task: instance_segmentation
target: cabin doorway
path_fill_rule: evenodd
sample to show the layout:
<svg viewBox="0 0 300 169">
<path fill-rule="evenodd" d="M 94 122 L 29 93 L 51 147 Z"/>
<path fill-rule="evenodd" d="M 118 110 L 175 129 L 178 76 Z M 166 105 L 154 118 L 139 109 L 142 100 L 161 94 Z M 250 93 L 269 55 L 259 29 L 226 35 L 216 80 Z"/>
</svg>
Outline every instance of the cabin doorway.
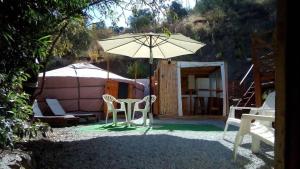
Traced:
<svg viewBox="0 0 300 169">
<path fill-rule="evenodd" d="M 183 116 L 198 115 L 222 115 L 223 108 L 222 87 L 221 75 L 221 71 L 219 66 L 211 66 L 207 67 L 201 67 L 181 68 L 181 86 L 182 106 L 182 110 Z"/>
</svg>

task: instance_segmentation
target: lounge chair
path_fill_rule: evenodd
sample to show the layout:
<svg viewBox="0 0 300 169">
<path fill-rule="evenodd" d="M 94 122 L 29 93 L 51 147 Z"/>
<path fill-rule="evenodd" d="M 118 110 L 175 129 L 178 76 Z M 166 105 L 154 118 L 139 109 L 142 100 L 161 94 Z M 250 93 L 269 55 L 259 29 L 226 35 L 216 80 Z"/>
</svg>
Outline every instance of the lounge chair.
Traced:
<svg viewBox="0 0 300 169">
<path fill-rule="evenodd" d="M 34 117 L 33 121 L 39 121 L 47 123 L 51 126 L 68 126 L 77 125 L 79 122 L 79 118 L 72 115 L 58 116 L 44 116 L 41 111 L 36 100 L 35 100 L 32 109 L 33 107 Z"/>
<path fill-rule="evenodd" d="M 125 104 L 126 103 L 118 101 L 117 99 L 112 96 L 108 94 L 103 94 L 105 95 L 102 95 L 103 100 L 105 101 L 107 105 L 106 122 L 107 123 L 108 118 L 108 114 L 111 113 L 113 114 L 113 122 L 116 126 L 117 120 L 117 113 L 120 112 L 125 112 L 126 123 L 127 121 L 127 114 Z M 114 105 L 114 101 L 115 103 L 119 103 L 121 105 L 119 109 L 116 109 Z"/>
<path fill-rule="evenodd" d="M 257 115 L 247 114 L 243 114 L 241 119 L 240 128 L 236 136 L 234 145 L 233 154 L 234 161 L 236 160 L 237 152 L 237 150 L 239 146 L 242 142 L 244 135 L 249 134 L 252 136 L 252 144 L 251 149 L 253 153 L 258 153 L 260 148 L 260 142 L 262 141 L 269 145 L 273 146 L 274 148 L 275 134 L 275 130 L 272 126 L 271 124 L 275 121 L 275 117 L 273 116 Z M 255 123 L 251 123 L 252 120 L 255 120 Z"/>
<path fill-rule="evenodd" d="M 235 110 L 250 109 L 249 115 L 250 114 L 257 114 L 262 115 L 275 116 L 275 92 L 270 92 L 272 93 L 269 93 L 266 99 L 261 107 L 236 107 L 232 106 L 231 105 L 229 114 L 224 130 L 223 139 L 225 138 L 226 130 L 227 132 L 228 125 L 233 125 L 239 127 L 240 127 L 241 119 L 236 118 L 235 115 Z M 269 122 L 264 122 L 267 123 L 271 123 Z"/>
<path fill-rule="evenodd" d="M 132 119 L 134 119 L 135 113 L 136 112 L 142 112 L 143 118 L 143 125 L 145 126 L 146 124 L 147 114 L 150 110 L 150 106 L 149 101 L 150 97 L 148 96 L 150 95 L 146 96 L 140 101 L 135 103 L 134 108 Z M 151 95 L 151 105 L 155 102 L 156 98 L 156 96 L 155 95 Z M 140 104 L 143 104 L 141 103 L 145 103 L 145 107 L 144 108 L 140 108 Z M 153 117 L 149 117 L 151 123 L 153 121 Z"/>
<path fill-rule="evenodd" d="M 57 99 L 46 99 L 46 101 L 47 103 L 54 115 L 59 116 L 72 115 L 76 117 L 79 117 L 81 119 L 85 119 L 85 121 L 88 121 L 93 120 L 93 121 L 97 120 L 97 118 L 95 114 L 89 113 L 66 113 Z"/>
</svg>

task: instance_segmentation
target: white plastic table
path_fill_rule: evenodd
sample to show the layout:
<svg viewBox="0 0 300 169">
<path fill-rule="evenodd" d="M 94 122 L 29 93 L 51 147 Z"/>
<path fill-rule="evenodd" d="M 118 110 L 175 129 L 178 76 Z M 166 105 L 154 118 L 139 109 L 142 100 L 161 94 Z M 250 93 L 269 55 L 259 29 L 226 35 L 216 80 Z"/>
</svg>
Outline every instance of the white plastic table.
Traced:
<svg viewBox="0 0 300 169">
<path fill-rule="evenodd" d="M 128 121 L 127 123 L 130 127 L 131 122 L 131 118 L 132 110 L 131 105 L 136 102 L 140 101 L 142 99 L 133 99 L 127 98 L 129 99 L 118 99 L 118 100 L 127 104 L 127 119 Z"/>
</svg>

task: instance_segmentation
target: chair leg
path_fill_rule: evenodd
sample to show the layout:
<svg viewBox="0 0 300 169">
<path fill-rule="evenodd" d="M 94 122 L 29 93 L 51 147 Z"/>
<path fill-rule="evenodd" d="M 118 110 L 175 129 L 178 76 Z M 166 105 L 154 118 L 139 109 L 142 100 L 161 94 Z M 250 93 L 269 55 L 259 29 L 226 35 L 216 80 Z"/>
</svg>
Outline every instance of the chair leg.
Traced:
<svg viewBox="0 0 300 169">
<path fill-rule="evenodd" d="M 126 121 L 126 124 L 128 122 L 127 113 L 128 112 L 124 112 Z M 133 119 L 132 118 L 132 120 L 133 120 Z"/>
<path fill-rule="evenodd" d="M 227 131 L 228 127 L 228 122 L 226 120 L 226 125 L 225 126 L 223 135 L 223 139 L 225 139 L 225 135 Z"/>
<path fill-rule="evenodd" d="M 135 112 L 136 111 L 133 111 L 131 120 L 134 120 Z"/>
<path fill-rule="evenodd" d="M 143 126 L 146 126 L 147 114 L 147 112 L 145 111 L 141 112 L 143 113 Z"/>
<path fill-rule="evenodd" d="M 234 146 L 233 151 L 234 155 L 233 153 L 234 162 L 235 160 L 236 162 L 237 150 L 243 139 L 243 136 L 238 133 L 236 136 Z"/>
<path fill-rule="evenodd" d="M 108 113 L 110 112 L 107 112 L 106 115 L 106 123 L 107 125 L 108 117 Z"/>
<path fill-rule="evenodd" d="M 260 139 L 254 136 L 252 136 L 252 140 L 251 149 L 253 153 L 258 153 L 260 148 Z"/>
<path fill-rule="evenodd" d="M 117 125 L 117 112 L 115 111 L 113 111 L 113 124 L 116 125 Z"/>
<path fill-rule="evenodd" d="M 149 113 L 149 125 L 150 127 L 153 123 L 153 114 L 151 113 Z"/>
</svg>

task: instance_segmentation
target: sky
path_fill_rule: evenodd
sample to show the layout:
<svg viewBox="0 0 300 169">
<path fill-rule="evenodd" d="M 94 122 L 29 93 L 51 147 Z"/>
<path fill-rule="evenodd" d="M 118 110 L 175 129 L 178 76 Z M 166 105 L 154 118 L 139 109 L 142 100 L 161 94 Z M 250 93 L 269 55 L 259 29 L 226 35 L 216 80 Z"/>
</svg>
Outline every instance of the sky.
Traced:
<svg viewBox="0 0 300 169">
<path fill-rule="evenodd" d="M 105 23 L 107 27 L 111 26 L 111 19 L 109 18 L 101 18 L 101 15 L 96 10 L 92 10 L 94 11 L 87 12 L 91 15 L 92 19 L 91 18 L 90 23 L 93 23 L 101 21 L 101 19 L 104 19 Z M 120 27 L 129 27 L 129 25 L 125 22 L 127 21 L 128 23 L 128 18 L 131 14 L 131 11 L 125 10 L 124 13 L 124 15 L 122 15 L 119 17 L 119 21 L 117 21 L 117 25 Z M 186 8 L 193 8 L 195 5 L 196 0 L 178 0 L 176 1 L 180 3 Z M 122 12 L 121 8 L 117 7 L 116 8 L 112 10 L 114 11 L 114 16 L 119 16 Z M 167 1 L 168 4 L 171 4 L 172 1 Z"/>
</svg>

